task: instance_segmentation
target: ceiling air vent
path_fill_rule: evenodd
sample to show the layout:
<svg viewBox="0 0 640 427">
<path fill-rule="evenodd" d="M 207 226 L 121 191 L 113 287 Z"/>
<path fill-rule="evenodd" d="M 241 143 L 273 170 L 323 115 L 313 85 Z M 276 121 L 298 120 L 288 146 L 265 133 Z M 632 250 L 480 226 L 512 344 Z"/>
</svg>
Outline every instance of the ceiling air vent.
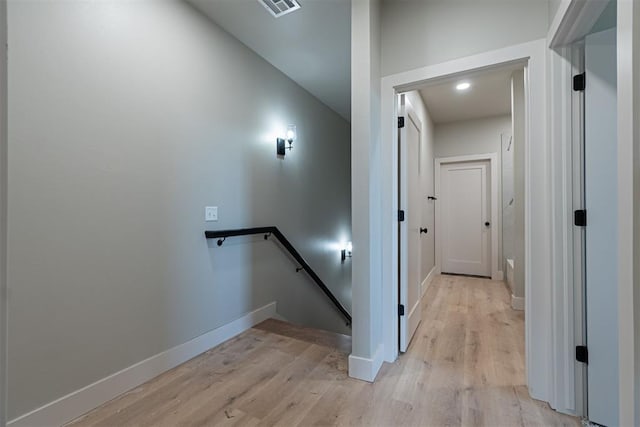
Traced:
<svg viewBox="0 0 640 427">
<path fill-rule="evenodd" d="M 296 10 L 300 8 L 300 6 L 296 0 L 256 0 L 261 4 L 276 18 L 280 17 Z"/>
</svg>

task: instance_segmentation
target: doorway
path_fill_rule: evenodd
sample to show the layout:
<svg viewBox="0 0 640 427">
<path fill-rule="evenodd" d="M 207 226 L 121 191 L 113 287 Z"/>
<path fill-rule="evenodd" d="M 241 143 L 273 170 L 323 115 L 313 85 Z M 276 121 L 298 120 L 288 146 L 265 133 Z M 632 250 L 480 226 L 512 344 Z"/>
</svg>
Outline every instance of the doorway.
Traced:
<svg viewBox="0 0 640 427">
<path fill-rule="evenodd" d="M 415 90 L 426 84 L 454 78 L 473 72 L 483 72 L 510 65 L 520 64 L 524 69 L 526 115 L 524 127 L 523 156 L 526 163 L 524 181 L 525 190 L 523 199 L 524 209 L 524 284 L 526 369 L 528 390 L 534 398 L 549 401 L 551 361 L 545 354 L 550 351 L 552 343 L 550 334 L 552 321 L 550 300 L 551 274 L 549 254 L 551 245 L 549 231 L 551 203 L 547 190 L 550 179 L 546 170 L 547 156 L 544 101 L 545 57 L 546 47 L 544 41 L 537 41 L 485 53 L 396 75 L 387 76 L 382 79 L 382 140 L 397 141 L 398 94 Z M 400 270 L 398 239 L 398 161 L 397 144 L 382 144 L 380 150 L 381 167 L 382 221 L 382 246 L 383 320 L 383 360 L 393 362 L 399 355 L 398 309 L 400 301 L 397 284 Z M 528 284 L 533 281 L 540 284 L 533 289 Z"/>
<path fill-rule="evenodd" d="M 513 225 L 517 216 L 514 206 L 523 205 L 524 191 L 515 185 L 517 176 L 524 175 L 524 165 L 515 160 L 514 152 L 524 148 L 523 134 L 513 131 L 517 124 L 524 121 L 523 109 L 513 109 L 515 98 L 524 98 L 524 86 L 513 83 L 523 80 L 524 64 L 506 64 L 494 69 L 468 72 L 463 75 L 425 83 L 417 88 L 399 95 L 398 154 L 398 201 L 399 219 L 398 223 L 399 273 L 398 279 L 399 303 L 399 351 L 405 353 L 421 318 L 420 299 L 439 273 L 475 276 L 503 282 L 505 266 L 510 264 L 512 270 L 524 271 L 524 261 L 514 256 L 514 247 L 524 246 L 524 230 Z M 521 274 L 511 274 L 508 286 L 503 283 L 504 297 L 512 308 L 523 310 L 523 305 L 514 306 L 513 300 L 524 301 L 524 285 Z M 520 224 L 524 220 L 520 211 Z M 458 89 L 462 80 L 464 88 Z"/>
<path fill-rule="evenodd" d="M 553 154 L 561 168 L 564 187 L 558 186 L 554 198 L 567 221 L 566 229 L 556 231 L 566 235 L 569 245 L 557 245 L 555 250 L 559 255 L 556 268 L 564 278 L 557 286 L 557 316 L 567 326 L 564 331 L 558 328 L 559 346 L 569 347 L 573 352 L 556 352 L 558 359 L 563 360 L 565 380 L 556 383 L 558 388 L 565 387 L 565 392 L 555 392 L 559 398 L 553 405 L 562 411 L 582 416 L 601 425 L 624 425 L 619 416 L 624 395 L 619 392 L 625 373 L 620 376 L 614 373 L 622 370 L 619 350 L 627 338 L 617 334 L 624 324 L 619 321 L 620 309 L 618 265 L 623 254 L 619 251 L 620 227 L 620 166 L 617 108 L 621 91 L 618 87 L 617 8 L 617 1 L 604 2 L 587 2 L 584 6 L 572 3 L 565 11 L 567 24 L 555 28 L 551 66 L 553 104 L 557 106 L 552 120 Z M 566 260 L 566 271 L 561 264 L 560 260 Z"/>
<path fill-rule="evenodd" d="M 586 414 L 591 422 L 608 426 L 619 425 L 619 377 L 610 373 L 618 371 L 618 318 L 619 308 L 617 287 L 618 235 L 618 216 L 617 97 L 616 27 L 613 19 L 613 27 L 604 30 L 597 22 L 594 31 L 584 37 L 584 87 L 581 92 L 584 104 L 584 137 L 577 143 L 583 146 L 582 168 L 583 172 L 583 205 L 578 212 L 585 212 L 576 225 L 584 230 L 584 250 L 580 264 L 584 265 L 583 284 L 585 299 L 584 313 L 585 341 L 581 348 L 585 358 L 580 358 L 579 363 L 584 362 L 586 367 Z M 615 16 L 609 9 L 615 10 L 615 0 L 604 10 L 599 23 L 608 15 Z"/>
<path fill-rule="evenodd" d="M 598 424 L 610 426 L 618 425 L 618 378 L 610 373 L 618 370 L 618 347 L 617 324 L 618 320 L 617 279 L 617 151 L 615 142 L 617 133 L 616 94 L 616 39 L 615 28 L 589 35 L 585 39 L 585 72 L 589 76 L 585 89 L 585 139 L 584 143 L 585 165 L 585 207 L 588 214 L 585 230 L 586 342 L 591 357 L 587 366 L 588 406 L 589 419 Z"/>
<path fill-rule="evenodd" d="M 435 241 L 441 273 L 466 275 L 490 278 L 492 274 L 492 263 L 495 258 L 492 254 L 492 247 L 498 246 L 493 241 L 492 224 L 498 224 L 493 217 L 492 201 L 498 196 L 492 194 L 492 159 L 460 161 L 455 158 L 436 159 L 435 173 L 439 175 L 436 181 L 436 192 L 439 196 L 436 217 L 436 228 L 439 238 Z"/>
</svg>

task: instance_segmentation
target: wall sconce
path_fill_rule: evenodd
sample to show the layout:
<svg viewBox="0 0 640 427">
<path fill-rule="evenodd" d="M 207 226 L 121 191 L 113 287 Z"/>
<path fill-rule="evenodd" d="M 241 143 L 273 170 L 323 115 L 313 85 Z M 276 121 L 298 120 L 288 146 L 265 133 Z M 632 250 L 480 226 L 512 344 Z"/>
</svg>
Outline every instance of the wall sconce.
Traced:
<svg viewBox="0 0 640 427">
<path fill-rule="evenodd" d="M 348 256 L 350 259 L 352 256 L 352 242 L 347 242 L 341 251 L 341 261 L 344 262 Z"/>
<path fill-rule="evenodd" d="M 277 156 L 285 156 L 286 150 L 287 149 L 291 150 L 293 142 L 296 140 L 297 134 L 295 125 L 288 125 L 285 138 L 277 138 Z M 285 144 L 285 142 L 288 142 L 288 148 Z"/>
</svg>

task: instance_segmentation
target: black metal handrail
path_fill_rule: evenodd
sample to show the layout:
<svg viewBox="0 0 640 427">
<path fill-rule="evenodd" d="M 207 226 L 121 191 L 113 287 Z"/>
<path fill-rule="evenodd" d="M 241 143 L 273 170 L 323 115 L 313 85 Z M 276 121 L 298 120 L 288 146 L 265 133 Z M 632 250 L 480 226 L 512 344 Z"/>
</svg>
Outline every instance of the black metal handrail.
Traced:
<svg viewBox="0 0 640 427">
<path fill-rule="evenodd" d="M 226 230 L 209 230 L 204 232 L 207 239 L 213 239 L 218 238 L 217 246 L 221 246 L 225 239 L 229 237 L 240 236 L 264 234 L 266 240 L 269 234 L 275 236 L 284 247 L 301 266 L 297 271 L 303 269 L 316 284 L 332 302 L 340 312 L 347 319 L 347 325 L 351 325 L 352 318 L 349 313 L 328 288 L 311 267 L 289 241 L 280 231 L 277 227 L 273 226 L 262 227 Z"/>
</svg>

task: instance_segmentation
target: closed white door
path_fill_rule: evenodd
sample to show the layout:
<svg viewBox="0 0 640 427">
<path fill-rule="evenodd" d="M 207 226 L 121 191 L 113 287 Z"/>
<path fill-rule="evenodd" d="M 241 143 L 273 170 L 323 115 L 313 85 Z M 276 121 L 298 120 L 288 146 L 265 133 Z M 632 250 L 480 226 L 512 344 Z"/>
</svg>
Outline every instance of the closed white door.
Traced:
<svg viewBox="0 0 640 427">
<path fill-rule="evenodd" d="M 490 256 L 491 252 L 490 243 L 491 222 L 490 203 L 490 178 L 489 169 L 491 164 L 487 161 L 442 164 L 440 174 L 440 205 L 442 235 L 441 240 L 441 272 L 446 273 L 491 277 Z"/>
<path fill-rule="evenodd" d="M 587 36 L 585 42 L 585 65 L 586 75 L 585 102 L 585 200 L 587 216 L 586 234 L 586 315 L 588 359 L 587 371 L 588 381 L 588 417 L 590 421 L 610 427 L 618 425 L 618 344 L 617 243 L 618 224 L 617 215 L 617 117 L 616 30 L 613 29 Z"/>
<path fill-rule="evenodd" d="M 421 254 L 420 236 L 421 218 L 420 170 L 419 166 L 420 156 L 421 122 L 404 96 L 401 96 L 401 114 L 404 118 L 404 127 L 400 129 L 399 163 L 399 180 L 400 186 L 399 209 L 404 211 L 405 220 L 400 222 L 399 239 L 400 263 L 400 293 L 399 298 L 402 309 L 399 318 L 400 351 L 405 353 L 421 319 L 421 294 L 420 290 Z"/>
</svg>

